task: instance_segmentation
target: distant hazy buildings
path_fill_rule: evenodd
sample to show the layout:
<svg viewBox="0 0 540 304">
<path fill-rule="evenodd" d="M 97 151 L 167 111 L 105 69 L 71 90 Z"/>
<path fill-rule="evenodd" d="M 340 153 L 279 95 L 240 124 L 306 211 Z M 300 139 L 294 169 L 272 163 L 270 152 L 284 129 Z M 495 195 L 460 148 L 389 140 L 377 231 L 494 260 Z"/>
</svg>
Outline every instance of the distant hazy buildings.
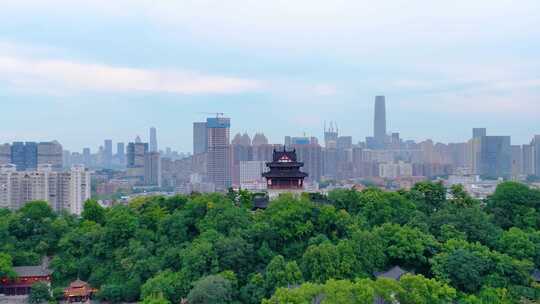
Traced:
<svg viewBox="0 0 540 304">
<path fill-rule="evenodd" d="M 395 163 L 383 163 L 379 165 L 379 175 L 381 178 L 392 179 L 404 177 L 413 177 L 413 168 L 412 164 L 403 162 L 404 161 L 400 161 Z"/>
<path fill-rule="evenodd" d="M 252 141 L 252 145 L 255 146 L 268 145 L 269 143 L 267 137 L 262 133 L 256 133 L 253 137 Z"/>
<path fill-rule="evenodd" d="M 291 147 L 295 150 L 298 161 L 303 162 L 304 164 L 304 170 L 309 173 L 307 180 L 314 182 L 320 182 L 323 172 L 323 155 L 321 146 L 317 143 L 311 142 L 307 144 L 292 144 Z"/>
<path fill-rule="evenodd" d="M 240 188 L 244 189 L 253 190 L 261 190 L 267 188 L 262 177 L 262 174 L 267 171 L 266 162 L 262 161 L 241 161 L 239 165 L 240 169 L 240 179 L 239 177 Z"/>
<path fill-rule="evenodd" d="M 236 134 L 231 143 L 232 155 L 232 181 L 233 185 L 240 185 L 240 163 L 243 161 L 251 161 L 253 158 L 253 149 L 251 143 L 251 139 L 247 133 L 242 134 Z"/>
</svg>

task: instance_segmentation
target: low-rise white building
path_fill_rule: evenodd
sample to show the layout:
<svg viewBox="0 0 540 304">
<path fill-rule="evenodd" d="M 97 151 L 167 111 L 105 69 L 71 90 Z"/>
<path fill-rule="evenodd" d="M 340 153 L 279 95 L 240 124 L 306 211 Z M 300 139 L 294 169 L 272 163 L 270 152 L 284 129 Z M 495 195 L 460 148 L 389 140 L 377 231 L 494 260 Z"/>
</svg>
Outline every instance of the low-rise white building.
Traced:
<svg viewBox="0 0 540 304">
<path fill-rule="evenodd" d="M 412 164 L 403 162 L 404 161 L 400 161 L 396 163 L 385 163 L 379 164 L 379 176 L 382 178 L 393 179 L 401 177 L 409 177 L 413 176 L 413 171 Z"/>
</svg>

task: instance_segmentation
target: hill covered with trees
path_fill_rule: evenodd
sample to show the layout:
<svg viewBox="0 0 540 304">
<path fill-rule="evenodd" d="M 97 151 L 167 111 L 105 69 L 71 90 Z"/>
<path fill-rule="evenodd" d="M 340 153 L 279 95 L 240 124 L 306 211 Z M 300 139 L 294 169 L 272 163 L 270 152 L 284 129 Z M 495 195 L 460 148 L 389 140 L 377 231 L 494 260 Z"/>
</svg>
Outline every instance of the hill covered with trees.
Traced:
<svg viewBox="0 0 540 304">
<path fill-rule="evenodd" d="M 184 297 L 190 303 L 318 303 L 373 303 L 375 296 L 404 304 L 415 303 L 534 303 L 540 299 L 540 285 L 533 280 L 532 272 L 540 267 L 540 192 L 518 183 L 504 182 L 489 199 L 483 202 L 472 199 L 459 187 L 453 188 L 448 199 L 442 184 L 419 183 L 411 191 L 384 192 L 378 189 L 333 191 L 326 197 L 317 198 L 284 196 L 272 202 L 266 210 L 252 211 L 250 193 L 239 193 L 139 198 L 128 204 L 103 209 L 94 201 L 87 201 L 81 218 L 53 213 L 45 202 L 31 202 L 16 212 L 0 209 L 0 276 L 10 275 L 13 266 L 38 264 L 43 256 L 50 256 L 55 294 L 77 277 L 86 280 L 99 290 L 98 298 L 110 302 L 179 303 Z M 387 270 L 397 265 L 409 272 L 398 281 L 376 278 L 374 273 Z"/>
</svg>

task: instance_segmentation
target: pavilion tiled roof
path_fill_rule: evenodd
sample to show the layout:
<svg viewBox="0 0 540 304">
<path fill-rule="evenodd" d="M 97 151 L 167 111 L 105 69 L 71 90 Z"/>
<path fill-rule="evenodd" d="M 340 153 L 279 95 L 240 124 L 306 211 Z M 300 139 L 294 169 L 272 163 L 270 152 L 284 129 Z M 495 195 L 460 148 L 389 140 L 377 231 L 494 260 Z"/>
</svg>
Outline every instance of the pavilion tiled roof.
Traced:
<svg viewBox="0 0 540 304">
<path fill-rule="evenodd" d="M 409 272 L 404 270 L 400 267 L 399 266 L 395 266 L 393 267 L 387 271 L 382 272 L 378 272 L 374 274 L 377 278 L 387 278 L 396 280 L 400 280 L 401 277 Z"/>
</svg>

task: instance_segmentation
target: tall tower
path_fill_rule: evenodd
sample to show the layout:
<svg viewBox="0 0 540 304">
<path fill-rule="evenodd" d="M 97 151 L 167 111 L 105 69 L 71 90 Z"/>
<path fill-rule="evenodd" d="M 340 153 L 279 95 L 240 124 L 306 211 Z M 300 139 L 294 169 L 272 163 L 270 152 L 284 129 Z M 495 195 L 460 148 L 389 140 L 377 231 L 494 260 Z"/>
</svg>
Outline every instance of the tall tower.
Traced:
<svg viewBox="0 0 540 304">
<path fill-rule="evenodd" d="M 104 142 L 104 149 L 103 160 L 103 164 L 102 164 L 104 168 L 109 169 L 111 168 L 113 151 L 112 144 L 112 140 L 108 139 L 107 138 Z"/>
<path fill-rule="evenodd" d="M 473 139 L 482 137 L 487 136 L 487 129 L 485 128 L 473 128 Z"/>
<path fill-rule="evenodd" d="M 149 131 L 149 151 L 152 152 L 158 152 L 157 133 L 156 129 L 155 127 L 151 127 Z"/>
<path fill-rule="evenodd" d="M 534 156 L 533 159 L 534 168 L 535 176 L 540 177 L 540 135 L 535 135 L 532 142 Z"/>
<path fill-rule="evenodd" d="M 194 122 L 193 125 L 193 153 L 194 155 L 204 153 L 208 152 L 207 151 L 208 144 L 207 123 L 205 122 Z"/>
<path fill-rule="evenodd" d="M 208 144 L 207 149 L 208 149 L 207 170 L 209 180 L 215 185 L 217 190 L 225 190 L 231 186 L 232 180 L 231 174 L 230 131 L 230 118 L 220 117 L 219 116 L 214 118 L 208 118 L 206 123 L 207 127 Z"/>
<path fill-rule="evenodd" d="M 387 132 L 386 127 L 386 117 L 385 100 L 385 96 L 375 96 L 375 105 L 374 128 L 374 138 L 376 145 L 376 149 L 384 149 L 386 140 L 386 136 Z"/>
</svg>

